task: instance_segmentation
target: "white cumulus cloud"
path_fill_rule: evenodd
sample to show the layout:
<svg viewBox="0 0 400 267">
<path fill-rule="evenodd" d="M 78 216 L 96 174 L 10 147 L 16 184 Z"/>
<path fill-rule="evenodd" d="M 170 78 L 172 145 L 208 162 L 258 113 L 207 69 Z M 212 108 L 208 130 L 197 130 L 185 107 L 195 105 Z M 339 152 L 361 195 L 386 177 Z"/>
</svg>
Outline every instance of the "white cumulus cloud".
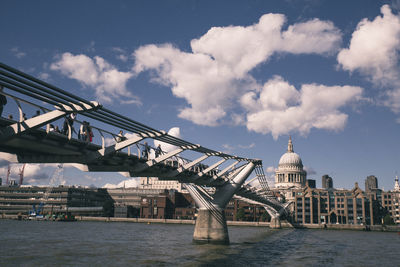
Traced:
<svg viewBox="0 0 400 267">
<path fill-rule="evenodd" d="M 170 144 L 156 140 L 154 140 L 154 147 L 157 148 L 159 144 L 160 146 L 162 151 L 165 152 L 170 152 L 177 149 L 177 147 L 171 144 Z M 172 127 L 168 132 L 168 134 L 174 137 L 181 138 L 180 128 L 178 127 Z M 150 152 L 153 153 L 154 153 L 154 151 Z"/>
<path fill-rule="evenodd" d="M 274 78 L 265 83 L 259 95 L 253 92 L 250 92 L 244 95 L 241 100 L 242 105 L 248 110 L 247 121 L 247 127 L 249 130 L 264 134 L 271 133 L 275 139 L 280 135 L 296 131 L 303 135 L 308 134 L 312 128 L 332 130 L 340 130 L 344 128 L 348 116 L 338 109 L 353 101 L 360 100 L 363 89 L 355 86 L 328 86 L 313 84 L 302 84 L 300 91 L 279 76 L 275 76 Z"/>
<path fill-rule="evenodd" d="M 76 80 L 89 87 L 94 89 L 98 99 L 103 102 L 110 102 L 114 99 L 118 99 L 122 102 L 140 104 L 139 99 L 126 89 L 126 83 L 133 75 L 133 73 L 120 71 L 115 67 L 99 56 L 95 56 L 93 59 L 83 54 L 75 55 L 68 53 L 63 53 L 57 61 L 51 64 L 50 68 L 51 70 L 60 71 L 63 75 Z"/>
<path fill-rule="evenodd" d="M 107 183 L 103 186 L 101 187 L 104 188 L 112 189 L 119 188 L 131 188 L 138 187 L 140 182 L 139 179 L 140 178 L 132 178 L 130 179 L 124 180 L 117 184 L 113 184 Z"/>
<path fill-rule="evenodd" d="M 389 107 L 396 113 L 400 112 L 400 76 L 399 61 L 400 39 L 400 17 L 392 13 L 391 9 L 388 5 L 384 5 L 381 9 L 382 16 L 377 16 L 372 22 L 366 18 L 359 22 L 356 29 L 353 33 L 350 42 L 349 47 L 341 50 L 337 57 L 338 62 L 340 67 L 351 72 L 357 71 L 364 75 L 375 84 L 384 88 L 386 97 L 382 103 Z"/>
<path fill-rule="evenodd" d="M 184 52 L 168 44 L 156 45 L 152 44 L 140 47 L 133 54 L 135 61 L 134 72 L 153 71 L 153 81 L 170 87 L 174 96 L 187 100 L 188 106 L 181 109 L 178 116 L 200 125 L 216 126 L 220 123 L 238 103 L 240 96 L 249 91 L 254 90 L 259 86 L 249 72 L 262 63 L 267 61 L 275 53 L 304 53 L 327 54 L 337 50 L 341 40 L 340 31 L 330 22 L 317 19 L 290 25 L 286 31 L 283 29 L 286 19 L 283 14 L 265 14 L 260 18 L 259 22 L 249 26 L 212 27 L 205 35 L 191 41 L 192 52 Z M 242 122 L 238 116 L 229 116 L 235 119 L 235 123 Z"/>
<path fill-rule="evenodd" d="M 266 172 L 269 173 L 275 173 L 276 168 L 274 166 L 270 166 L 266 168 Z"/>
</svg>

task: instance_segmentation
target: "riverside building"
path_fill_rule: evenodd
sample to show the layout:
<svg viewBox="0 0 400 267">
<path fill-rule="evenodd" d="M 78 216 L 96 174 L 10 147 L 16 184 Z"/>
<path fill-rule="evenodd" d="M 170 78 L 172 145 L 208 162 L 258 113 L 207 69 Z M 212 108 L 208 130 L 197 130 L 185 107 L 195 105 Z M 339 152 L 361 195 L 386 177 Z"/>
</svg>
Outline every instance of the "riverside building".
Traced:
<svg viewBox="0 0 400 267">
<path fill-rule="evenodd" d="M 395 223 L 400 224 L 400 186 L 397 176 L 395 180 L 395 191 L 384 192 L 378 188 L 378 179 L 372 175 L 367 177 L 365 181 L 366 190 L 362 191 L 357 182 L 352 190 L 341 189 L 335 189 L 333 186 L 333 179 L 328 175 L 322 175 L 322 188 L 316 188 L 315 184 L 315 180 L 307 180 L 307 174 L 303 167 L 303 163 L 301 157 L 294 151 L 291 137 L 289 137 L 287 151 L 281 156 L 277 170 L 275 172 L 275 188 L 272 189 L 276 195 L 282 195 L 286 201 L 293 201 L 291 208 L 292 216 L 292 221 L 298 224 L 343 224 L 368 225 L 381 224 L 383 216 L 389 212 Z"/>
<path fill-rule="evenodd" d="M 10 186 L 0 186 L 0 214 L 10 215 L 25 214 L 37 207 L 42 203 L 42 210 L 44 214 L 68 211 L 75 215 L 90 216 L 102 216 L 104 202 L 110 199 L 110 198 L 105 189 L 94 189 L 77 187 L 63 186 L 48 188 L 49 187 L 27 186 Z"/>
<path fill-rule="evenodd" d="M 181 192 L 185 191 L 182 187 L 182 183 L 179 182 L 174 180 L 160 180 L 159 178 L 155 177 L 140 177 L 140 188 L 152 190 L 175 190 L 179 192 Z"/>
<path fill-rule="evenodd" d="M 381 205 L 388 213 L 392 218 L 395 224 L 400 224 L 400 189 L 399 180 L 397 176 L 396 175 L 395 180 L 394 190 L 386 192 L 381 192 L 381 198 L 380 196 Z"/>
<path fill-rule="evenodd" d="M 366 193 L 359 188 L 358 183 L 355 183 L 355 187 L 350 190 L 346 190 L 342 189 L 338 190 L 334 189 L 317 189 L 306 187 L 301 189 L 295 190 L 294 213 L 294 222 L 301 224 L 350 224 L 367 225 L 380 224 L 381 218 L 376 193 L 372 192 Z"/>
</svg>

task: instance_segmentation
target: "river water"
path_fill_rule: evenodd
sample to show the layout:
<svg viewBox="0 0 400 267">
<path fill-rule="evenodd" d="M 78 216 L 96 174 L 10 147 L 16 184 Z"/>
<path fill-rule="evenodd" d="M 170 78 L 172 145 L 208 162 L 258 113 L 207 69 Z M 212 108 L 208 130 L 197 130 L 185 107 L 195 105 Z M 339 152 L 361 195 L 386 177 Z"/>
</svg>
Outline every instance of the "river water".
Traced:
<svg viewBox="0 0 400 267">
<path fill-rule="evenodd" d="M 193 225 L 152 224 L 108 222 L 53 222 L 0 220 L 0 266 L 140 266 L 170 266 L 174 265 L 185 266 L 400 266 L 400 233 L 349 231 L 291 229 L 273 230 L 262 227 L 229 227 L 230 245 L 192 244 Z"/>
</svg>

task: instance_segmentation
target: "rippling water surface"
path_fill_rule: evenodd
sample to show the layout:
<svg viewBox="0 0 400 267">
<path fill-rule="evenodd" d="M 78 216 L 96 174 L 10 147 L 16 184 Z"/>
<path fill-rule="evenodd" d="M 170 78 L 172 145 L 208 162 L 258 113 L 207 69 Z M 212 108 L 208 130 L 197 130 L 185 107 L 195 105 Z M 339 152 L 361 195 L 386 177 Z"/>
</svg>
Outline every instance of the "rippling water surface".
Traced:
<svg viewBox="0 0 400 267">
<path fill-rule="evenodd" d="M 197 245 L 192 243 L 194 225 L 185 225 L 91 222 L 45 222 L 0 220 L 0 266 L 124 266 L 169 266 L 173 265 L 188 266 L 349 266 L 400 266 L 400 234 L 396 233 L 322 230 L 304 230 L 294 229 L 272 230 L 260 227 L 229 227 L 231 244 L 227 246 L 218 245 Z"/>
</svg>

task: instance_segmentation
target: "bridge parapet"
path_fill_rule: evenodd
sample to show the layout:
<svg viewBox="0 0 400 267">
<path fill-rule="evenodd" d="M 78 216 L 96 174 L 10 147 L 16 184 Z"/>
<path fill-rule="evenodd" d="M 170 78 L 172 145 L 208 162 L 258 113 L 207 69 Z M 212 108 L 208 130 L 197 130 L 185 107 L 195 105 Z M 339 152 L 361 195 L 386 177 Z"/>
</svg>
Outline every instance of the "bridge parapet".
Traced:
<svg viewBox="0 0 400 267">
<path fill-rule="evenodd" d="M 207 205 L 216 206 L 221 211 L 234 193 L 261 203 L 278 207 L 279 205 L 269 189 L 263 170 L 261 160 L 241 157 L 210 149 L 202 146 L 170 135 L 164 131 L 156 129 L 110 110 L 96 102 L 86 100 L 4 64 L 0 62 L 0 94 L 15 102 L 14 109 L 9 102 L 3 111 L 12 112 L 17 115 L 18 119 L 0 117 L 0 156 L 9 160 L 22 163 L 72 163 L 83 171 L 108 171 L 123 172 L 133 177 L 150 176 L 187 183 L 192 192 L 203 197 L 198 203 L 210 201 Z M 174 150 L 152 157 L 150 152 L 156 152 L 156 149 L 143 142 L 147 140 L 156 140 L 174 146 Z M 243 184 L 254 169 L 262 191 Z M 215 188 L 215 195 L 207 197 L 207 191 L 202 186 Z M 35 110 L 40 111 L 29 119 L 24 115 Z M 54 125 L 63 125 L 62 132 L 57 132 Z M 76 133 L 76 128 L 85 129 L 85 138 L 82 137 L 83 132 Z M 125 137 L 117 133 L 121 130 L 125 131 Z M 188 159 L 185 153 L 189 153 L 193 159 Z"/>
<path fill-rule="evenodd" d="M 89 165 L 87 169 L 100 170 L 101 168 L 90 167 L 91 163 L 97 163 L 107 157 L 125 152 L 130 156 L 136 156 L 138 162 L 145 158 L 145 163 L 127 171 L 133 175 L 158 164 L 166 165 L 176 161 L 178 165 L 174 173 L 169 173 L 168 178 L 186 171 L 196 172 L 195 180 L 228 180 L 230 170 L 240 162 L 256 162 L 256 160 L 240 157 L 209 149 L 193 143 L 180 139 L 116 113 L 103 107 L 99 103 L 86 100 L 36 78 L 4 64 L 0 62 L 0 84 L 4 89 L 0 93 L 15 101 L 17 106 L 18 120 L 11 119 L 2 121 L 0 139 L 5 147 L 4 152 L 15 152 L 21 148 L 9 146 L 14 142 L 6 140 L 21 138 L 26 139 L 30 135 L 41 135 L 42 127 L 45 127 L 46 133 L 58 138 L 60 143 L 65 143 L 63 136 L 53 131 L 52 124 L 62 124 L 64 119 L 71 114 L 78 114 L 90 121 L 91 130 L 98 133 L 90 143 L 86 144 L 80 140 L 72 137 L 77 125 L 82 126 L 85 122 L 74 117 L 73 121 L 74 127 L 69 123 L 64 123 L 66 136 L 69 141 L 68 145 L 75 146 L 80 143 L 80 147 L 69 151 L 58 151 L 63 155 L 57 155 L 57 151 L 49 151 L 49 157 L 47 161 L 51 162 L 55 153 L 57 160 L 68 162 L 75 161 L 71 156 L 75 156 L 76 163 Z M 146 139 L 153 139 L 176 146 L 180 150 L 166 154 L 151 160 L 143 155 L 144 144 L 139 143 Z M 189 150 L 203 154 L 200 158 L 194 160 L 195 164 L 190 160 L 183 158 L 180 153 Z M 121 129 L 135 136 L 120 142 L 115 141 L 119 138 L 117 132 Z M 216 157 L 222 160 L 210 165 L 202 165 L 202 161 L 211 157 Z M 218 168 L 221 164 L 230 160 L 237 162 L 220 172 Z M 35 109 L 41 110 L 41 114 L 28 119 L 25 114 Z M 41 151 L 42 161 L 46 161 L 45 152 Z M 19 153 L 21 159 L 30 153 Z M 96 145 L 100 141 L 102 147 L 97 149 Z M 95 125 L 95 122 L 101 123 L 103 127 Z M 31 108 L 23 109 L 22 104 Z"/>
</svg>

